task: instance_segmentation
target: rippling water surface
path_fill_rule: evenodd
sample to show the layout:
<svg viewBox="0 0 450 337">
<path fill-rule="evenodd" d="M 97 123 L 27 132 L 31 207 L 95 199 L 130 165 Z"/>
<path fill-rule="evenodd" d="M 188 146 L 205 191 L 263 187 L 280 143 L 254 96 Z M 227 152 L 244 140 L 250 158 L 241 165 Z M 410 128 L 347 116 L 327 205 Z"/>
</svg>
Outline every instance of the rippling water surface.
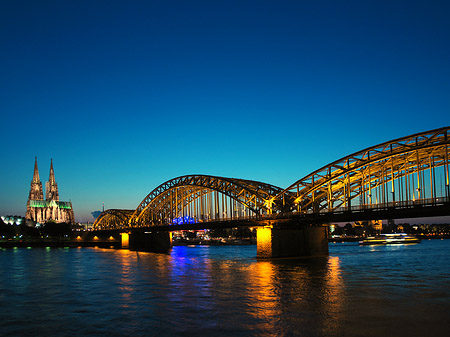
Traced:
<svg viewBox="0 0 450 337">
<path fill-rule="evenodd" d="M 330 257 L 318 258 L 256 261 L 256 246 L 174 247 L 169 255 L 94 248 L 64 249 L 37 248 L 29 249 L 0 249 L 0 336 L 195 336 L 406 336 L 450 336 L 450 240 L 431 240 L 415 245 L 370 247 L 353 244 L 330 244 Z"/>
</svg>

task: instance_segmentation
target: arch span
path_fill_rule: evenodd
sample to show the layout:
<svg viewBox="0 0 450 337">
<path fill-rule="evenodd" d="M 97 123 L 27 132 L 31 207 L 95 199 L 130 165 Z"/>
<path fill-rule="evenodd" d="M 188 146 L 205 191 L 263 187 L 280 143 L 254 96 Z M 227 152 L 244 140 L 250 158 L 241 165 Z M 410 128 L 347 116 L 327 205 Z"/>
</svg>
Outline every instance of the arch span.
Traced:
<svg viewBox="0 0 450 337">
<path fill-rule="evenodd" d="M 127 224 L 128 224 L 131 217 L 135 210 L 113 209 L 109 209 L 102 212 L 96 219 L 93 225 L 94 230 L 97 229 L 112 229 L 123 228 Z"/>
<path fill-rule="evenodd" d="M 184 215 L 184 210 L 190 207 L 198 211 L 201 217 L 210 219 L 220 217 L 217 212 L 231 214 L 224 203 L 224 198 L 228 198 L 237 202 L 256 215 L 269 212 L 269 201 L 275 196 L 283 190 L 281 188 L 268 184 L 256 181 L 205 175 L 187 175 L 172 179 L 160 185 L 146 196 L 136 209 L 130 220 L 133 223 L 153 223 L 164 219 L 171 220 Z M 212 209 L 217 214 L 211 214 Z M 219 192 L 223 196 L 218 196 Z"/>
<path fill-rule="evenodd" d="M 450 126 L 415 134 L 383 143 L 349 155 L 321 168 L 302 178 L 278 194 L 273 200 L 283 200 L 288 206 L 289 211 L 303 213 L 331 211 L 341 208 L 363 207 L 367 205 L 385 203 L 399 203 L 420 200 L 427 198 L 437 198 L 439 193 L 436 187 L 436 178 L 439 173 L 445 180 L 446 195 L 449 196 L 449 173 L 448 156 L 450 140 L 449 134 Z"/>
</svg>

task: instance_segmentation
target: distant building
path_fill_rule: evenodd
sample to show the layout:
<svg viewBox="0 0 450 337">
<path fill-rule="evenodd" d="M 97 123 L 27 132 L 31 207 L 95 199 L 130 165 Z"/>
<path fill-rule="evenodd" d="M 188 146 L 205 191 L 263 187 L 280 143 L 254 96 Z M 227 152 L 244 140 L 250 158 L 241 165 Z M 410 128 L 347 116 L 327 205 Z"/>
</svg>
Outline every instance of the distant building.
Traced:
<svg viewBox="0 0 450 337">
<path fill-rule="evenodd" d="M 20 216 L 10 215 L 6 216 L 2 216 L 0 217 L 3 223 L 7 225 L 15 225 L 20 226 L 21 224 L 26 222 L 24 218 Z"/>
<path fill-rule="evenodd" d="M 57 223 L 74 223 L 75 221 L 74 214 L 71 202 L 59 201 L 59 196 L 58 187 L 55 179 L 52 161 L 51 162 L 49 179 L 46 183 L 46 197 L 44 201 L 43 189 L 41 181 L 40 182 L 37 162 L 37 158 L 35 158 L 35 162 L 33 178 L 31 184 L 29 196 L 27 204 L 26 219 L 32 220 L 36 222 L 43 223 L 51 220 Z"/>
<path fill-rule="evenodd" d="M 374 230 L 380 232 L 381 232 L 382 228 L 383 228 L 382 225 L 382 220 L 371 220 L 370 222 L 369 220 L 369 225 L 371 225 L 373 229 Z"/>
</svg>

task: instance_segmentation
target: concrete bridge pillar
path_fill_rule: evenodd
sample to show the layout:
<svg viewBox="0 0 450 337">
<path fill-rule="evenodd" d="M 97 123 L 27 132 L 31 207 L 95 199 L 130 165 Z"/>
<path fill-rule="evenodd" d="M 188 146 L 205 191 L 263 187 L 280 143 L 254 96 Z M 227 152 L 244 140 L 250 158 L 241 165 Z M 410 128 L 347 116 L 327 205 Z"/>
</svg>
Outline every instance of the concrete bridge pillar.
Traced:
<svg viewBox="0 0 450 337">
<path fill-rule="evenodd" d="M 129 250 L 139 251 L 143 251 L 159 253 L 166 253 L 170 250 L 172 243 L 172 236 L 170 232 L 159 232 L 155 231 L 153 232 L 137 232 L 129 234 Z"/>
<path fill-rule="evenodd" d="M 130 248 L 129 247 L 129 233 L 120 233 L 121 239 L 121 248 L 126 249 Z"/>
<path fill-rule="evenodd" d="M 263 227 L 257 227 L 257 258 L 263 259 L 287 257 L 300 257 L 311 256 L 328 255 L 327 226 L 305 226 L 291 229 L 286 227 L 282 228 L 277 228 L 276 222 Z"/>
</svg>

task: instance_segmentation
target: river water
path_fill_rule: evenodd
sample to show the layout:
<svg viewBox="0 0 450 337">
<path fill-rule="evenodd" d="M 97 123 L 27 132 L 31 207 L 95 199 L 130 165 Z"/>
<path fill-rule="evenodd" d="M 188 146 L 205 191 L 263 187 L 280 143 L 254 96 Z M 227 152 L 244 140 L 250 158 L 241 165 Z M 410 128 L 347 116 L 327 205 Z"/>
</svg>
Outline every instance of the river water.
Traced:
<svg viewBox="0 0 450 337">
<path fill-rule="evenodd" d="M 169 255 L 94 248 L 20 248 L 0 250 L 0 336 L 346 336 L 450 336 L 450 240 L 429 240 L 413 245 L 383 246 L 359 246 L 353 243 L 330 244 L 330 256 L 321 258 L 290 259 L 256 261 L 256 246 L 222 246 L 174 247 Z"/>
</svg>

